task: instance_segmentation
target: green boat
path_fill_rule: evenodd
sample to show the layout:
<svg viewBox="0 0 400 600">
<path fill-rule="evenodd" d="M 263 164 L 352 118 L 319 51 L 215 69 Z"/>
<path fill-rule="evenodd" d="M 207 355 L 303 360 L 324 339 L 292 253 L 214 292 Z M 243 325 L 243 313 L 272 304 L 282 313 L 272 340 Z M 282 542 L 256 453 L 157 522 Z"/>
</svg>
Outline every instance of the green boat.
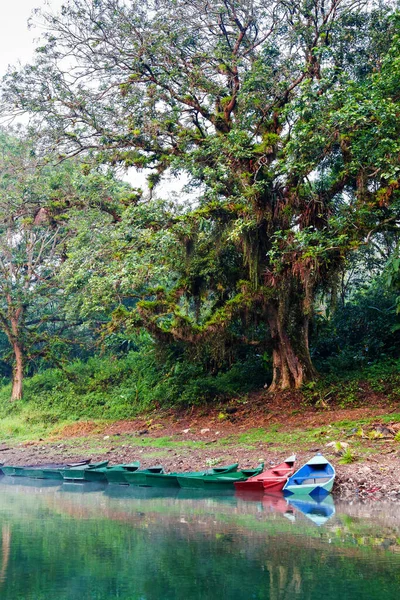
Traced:
<svg viewBox="0 0 400 600">
<path fill-rule="evenodd" d="M 177 488 L 179 488 L 178 477 L 179 473 L 174 472 L 170 473 L 150 473 L 146 474 L 144 486 L 145 485 L 148 487 Z"/>
<path fill-rule="evenodd" d="M 2 469 L 5 475 L 9 476 L 20 477 L 27 477 L 29 476 L 27 472 L 30 468 L 31 467 L 11 466 L 3 466 Z"/>
<path fill-rule="evenodd" d="M 14 476 L 15 472 L 15 467 L 13 466 L 2 466 L 2 470 L 4 474 L 4 475 L 9 476 Z"/>
<path fill-rule="evenodd" d="M 179 488 L 180 486 L 178 481 L 178 477 L 203 477 L 206 475 L 219 475 L 233 473 L 237 470 L 238 463 L 234 463 L 234 464 L 226 466 L 213 468 L 199 472 L 193 472 L 181 473 L 177 472 L 167 473 L 147 473 L 144 479 L 140 479 L 140 483 L 134 483 L 128 482 L 132 485 L 138 485 L 150 487 Z M 135 478 L 128 477 L 126 479 L 134 480 Z"/>
<path fill-rule="evenodd" d="M 14 476 L 29 478 L 37 479 L 62 480 L 62 476 L 60 475 L 59 470 L 54 469 L 34 468 L 27 468 L 16 471 Z M 47 475 L 47 471 L 50 471 L 51 473 L 48 477 Z"/>
<path fill-rule="evenodd" d="M 140 461 L 134 461 L 136 462 L 125 464 L 116 465 L 109 467 L 109 466 L 87 470 L 85 473 L 85 480 L 90 481 L 107 481 L 110 483 L 122 483 L 127 484 L 123 476 L 125 472 L 134 472 L 138 470 L 140 466 Z"/>
<path fill-rule="evenodd" d="M 57 468 L 45 468 L 41 469 L 36 469 L 32 470 L 32 474 L 28 475 L 31 477 L 36 479 L 53 480 L 63 480 L 63 478 L 60 471 L 60 468 L 56 469 Z"/>
<path fill-rule="evenodd" d="M 177 479 L 181 488 L 192 489 L 204 489 L 211 490 L 234 489 L 234 482 L 240 481 L 244 481 L 250 477 L 260 474 L 263 470 L 265 464 L 262 464 L 255 469 L 244 469 L 240 471 L 214 474 L 206 473 L 202 475 L 192 475 L 186 476 L 178 475 Z"/>
<path fill-rule="evenodd" d="M 97 469 L 107 466 L 109 461 L 102 461 L 104 462 L 95 463 L 79 467 L 74 467 L 65 469 L 61 469 L 60 472 L 64 481 L 68 481 L 81 482 L 87 481 L 85 475 L 86 471 Z M 96 479 L 96 481 L 101 481 L 101 479 Z"/>
<path fill-rule="evenodd" d="M 31 478 L 36 479 L 63 480 L 60 470 L 65 469 L 88 466 L 90 460 L 86 460 L 75 463 L 54 465 L 48 466 L 44 465 L 40 466 L 11 466 L 1 467 L 5 475 L 16 477 Z"/>
<path fill-rule="evenodd" d="M 162 466 L 153 466 L 155 467 L 150 467 L 146 469 L 130 472 L 128 471 L 123 474 L 126 483 L 130 485 L 139 486 L 146 486 L 146 476 L 150 474 L 163 474 L 164 470 Z"/>
</svg>

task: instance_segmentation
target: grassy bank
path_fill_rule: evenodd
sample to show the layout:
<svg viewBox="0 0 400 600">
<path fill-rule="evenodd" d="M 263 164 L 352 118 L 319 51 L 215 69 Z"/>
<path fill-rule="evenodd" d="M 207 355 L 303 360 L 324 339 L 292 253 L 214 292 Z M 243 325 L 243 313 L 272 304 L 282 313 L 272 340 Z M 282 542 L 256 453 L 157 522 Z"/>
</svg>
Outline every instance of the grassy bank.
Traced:
<svg viewBox="0 0 400 600">
<path fill-rule="evenodd" d="M 10 402 L 10 383 L 3 385 L 0 389 L 0 441 L 12 440 L 16 441 L 43 438 L 69 424 L 87 420 L 105 422 L 134 418 L 152 411 L 162 411 L 168 408 L 187 409 L 194 406 L 201 407 L 204 413 L 216 407 L 222 421 L 226 416 L 224 407 L 248 404 L 249 410 L 254 401 L 254 412 L 266 406 L 272 401 L 263 391 L 263 384 L 268 378 L 268 373 L 261 363 L 254 359 L 245 363 L 237 363 L 229 370 L 213 376 L 204 374 L 199 367 L 186 363 L 163 364 L 157 361 L 153 353 L 132 352 L 123 358 L 92 358 L 85 362 L 73 362 L 64 369 L 50 369 L 26 379 L 24 399 L 14 403 Z M 361 371 L 325 375 L 317 382 L 309 385 L 294 394 L 284 394 L 272 400 L 280 403 L 283 421 L 287 415 L 299 413 L 309 408 L 324 411 L 369 406 L 390 405 L 395 408 L 400 401 L 400 360 L 388 360 L 368 366 Z"/>
<path fill-rule="evenodd" d="M 248 360 L 243 363 L 237 362 L 231 369 L 213 376 L 203 372 L 202 367 L 186 362 L 163 362 L 156 358 L 154 351 L 144 352 L 131 352 L 123 358 L 103 357 L 94 357 L 85 362 L 79 361 L 70 364 L 63 369 L 48 369 L 25 380 L 23 400 L 10 403 L 11 383 L 5 382 L 0 388 L 0 439 L 29 439 L 33 437 L 43 437 L 56 427 L 81 420 L 107 420 L 130 419 L 154 409 L 174 406 L 178 408 L 205 405 L 217 399 L 223 401 L 232 397 L 241 396 L 263 386 L 268 376 L 261 359 Z"/>
</svg>

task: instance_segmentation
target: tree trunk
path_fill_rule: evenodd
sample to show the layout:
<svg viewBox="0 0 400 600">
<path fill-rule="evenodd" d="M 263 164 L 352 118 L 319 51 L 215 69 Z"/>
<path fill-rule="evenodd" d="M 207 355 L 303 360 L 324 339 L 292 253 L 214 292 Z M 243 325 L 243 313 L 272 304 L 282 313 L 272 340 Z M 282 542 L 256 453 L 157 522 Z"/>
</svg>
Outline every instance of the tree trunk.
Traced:
<svg viewBox="0 0 400 600">
<path fill-rule="evenodd" d="M 268 391 L 274 392 L 289 389 L 298 389 L 307 382 L 314 380 L 317 376 L 317 372 L 312 363 L 309 348 L 309 317 L 300 311 L 300 318 L 297 314 L 296 307 L 286 306 L 281 302 L 279 305 L 272 305 L 269 309 L 269 314 L 268 318 L 272 343 L 273 379 Z"/>
<path fill-rule="evenodd" d="M 13 376 L 12 389 L 11 400 L 13 401 L 22 399 L 23 391 L 23 369 L 24 363 L 23 356 L 23 352 L 22 348 L 19 343 L 14 341 L 13 346 L 15 362 L 13 369 Z"/>
</svg>

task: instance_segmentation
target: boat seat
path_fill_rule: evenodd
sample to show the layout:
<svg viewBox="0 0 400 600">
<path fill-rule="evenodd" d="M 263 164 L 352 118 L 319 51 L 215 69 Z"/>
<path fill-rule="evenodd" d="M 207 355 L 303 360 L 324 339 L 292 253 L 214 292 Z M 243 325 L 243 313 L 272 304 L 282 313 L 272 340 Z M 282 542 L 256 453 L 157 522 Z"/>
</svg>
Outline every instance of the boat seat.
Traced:
<svg viewBox="0 0 400 600">
<path fill-rule="evenodd" d="M 292 469 L 280 469 L 282 470 L 276 469 L 275 471 L 275 469 L 271 472 L 275 475 L 280 476 L 288 475 L 286 474 Z"/>
<path fill-rule="evenodd" d="M 332 476 L 328 477 L 316 476 L 318 477 L 310 476 L 306 476 L 308 477 L 295 478 L 294 483 L 298 485 L 317 484 L 325 483 L 331 480 Z"/>
</svg>

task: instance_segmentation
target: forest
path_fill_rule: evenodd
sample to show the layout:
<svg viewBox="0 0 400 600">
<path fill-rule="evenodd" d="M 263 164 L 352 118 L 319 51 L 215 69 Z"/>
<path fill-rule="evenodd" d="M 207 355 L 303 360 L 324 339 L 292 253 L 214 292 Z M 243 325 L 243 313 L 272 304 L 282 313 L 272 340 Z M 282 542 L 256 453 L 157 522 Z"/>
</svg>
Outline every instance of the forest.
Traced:
<svg viewBox="0 0 400 600">
<path fill-rule="evenodd" d="M 66 0 L 61 12 L 36 12 L 42 37 L 30 64 L 9 67 L 0 85 L 0 414 L 4 420 L 18 414 L 55 423 L 62 418 L 128 418 L 151 408 L 214 403 L 260 390 L 273 394 L 299 394 L 309 402 L 333 403 L 340 389 L 348 389 L 341 402 L 356 402 L 359 382 L 368 382 L 368 389 L 400 401 L 400 7 L 396 1 L 317 0 Z"/>
</svg>

